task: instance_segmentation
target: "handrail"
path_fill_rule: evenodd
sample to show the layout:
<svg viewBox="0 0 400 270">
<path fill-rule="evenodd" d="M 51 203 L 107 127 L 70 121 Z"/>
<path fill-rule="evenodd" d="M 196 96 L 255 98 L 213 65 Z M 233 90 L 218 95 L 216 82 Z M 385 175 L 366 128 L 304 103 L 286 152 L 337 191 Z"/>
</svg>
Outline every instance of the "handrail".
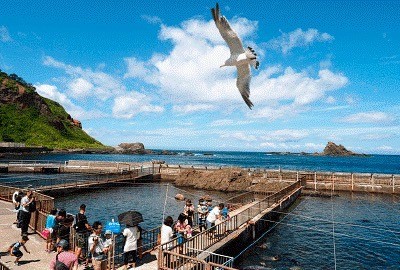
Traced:
<svg viewBox="0 0 400 270">
<path fill-rule="evenodd" d="M 168 242 L 164 243 L 160 246 L 160 250 L 169 250 L 173 251 L 180 250 L 185 254 L 191 249 L 205 250 L 227 236 L 225 232 L 236 230 L 244 224 L 247 224 L 249 220 L 261 213 L 263 211 L 281 200 L 283 195 L 288 194 L 301 187 L 301 182 L 300 180 L 266 197 L 260 201 L 251 203 L 239 212 L 223 222 L 195 235 L 195 236 L 189 238 L 182 244 L 178 244 L 178 238 L 175 238 Z M 216 230 L 216 234 L 220 236 L 211 238 L 207 236 L 211 235 L 211 230 Z"/>
</svg>

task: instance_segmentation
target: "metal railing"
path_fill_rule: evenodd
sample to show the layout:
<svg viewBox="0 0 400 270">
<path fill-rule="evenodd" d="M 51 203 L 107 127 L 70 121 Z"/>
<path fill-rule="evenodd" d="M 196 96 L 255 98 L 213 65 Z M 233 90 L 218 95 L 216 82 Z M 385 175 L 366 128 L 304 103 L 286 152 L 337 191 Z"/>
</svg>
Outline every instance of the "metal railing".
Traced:
<svg viewBox="0 0 400 270">
<path fill-rule="evenodd" d="M 204 260 L 193 257 L 188 256 L 174 252 L 166 250 L 162 250 L 159 258 L 158 259 L 158 269 L 163 270 L 172 270 L 176 269 L 187 270 L 238 270 L 231 267 L 216 263 L 212 262 L 208 262 Z"/>
<path fill-rule="evenodd" d="M 266 197 L 260 201 L 255 201 L 251 203 L 239 212 L 221 223 L 205 230 L 190 238 L 186 239 L 184 243 L 180 244 L 178 242 L 178 238 L 175 238 L 168 242 L 161 245 L 160 250 L 160 259 L 164 256 L 165 251 L 168 250 L 179 254 L 190 255 L 190 250 L 205 250 L 229 235 L 231 232 L 236 230 L 244 224 L 245 224 L 250 220 L 270 207 L 279 202 L 283 198 L 298 189 L 302 187 L 300 180 L 283 189 Z"/>
</svg>

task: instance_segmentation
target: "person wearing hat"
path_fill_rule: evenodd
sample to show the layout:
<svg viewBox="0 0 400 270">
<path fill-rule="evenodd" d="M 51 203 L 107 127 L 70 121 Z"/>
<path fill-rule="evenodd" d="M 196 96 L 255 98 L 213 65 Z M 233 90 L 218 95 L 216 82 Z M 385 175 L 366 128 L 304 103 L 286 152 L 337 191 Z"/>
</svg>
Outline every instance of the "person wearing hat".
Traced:
<svg viewBox="0 0 400 270">
<path fill-rule="evenodd" d="M 68 251 L 69 244 L 68 243 L 65 239 L 61 239 L 56 245 L 57 253 L 55 257 L 51 262 L 50 265 L 50 269 L 52 270 L 61 269 L 59 268 L 64 267 L 63 269 L 67 268 L 70 270 L 77 270 L 78 268 L 78 259 L 76 255 L 72 252 Z M 61 266 L 63 264 L 66 266 Z"/>
<path fill-rule="evenodd" d="M 110 230 L 106 230 L 104 234 L 105 237 L 104 246 L 110 248 L 112 247 L 112 231 Z"/>
</svg>

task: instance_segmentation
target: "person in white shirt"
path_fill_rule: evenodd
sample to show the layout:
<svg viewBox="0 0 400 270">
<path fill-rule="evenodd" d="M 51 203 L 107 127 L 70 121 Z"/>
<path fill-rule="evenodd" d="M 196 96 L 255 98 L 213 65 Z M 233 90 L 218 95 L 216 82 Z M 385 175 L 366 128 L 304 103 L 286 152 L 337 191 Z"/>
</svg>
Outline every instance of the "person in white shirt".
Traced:
<svg viewBox="0 0 400 270">
<path fill-rule="evenodd" d="M 167 216 L 165 219 L 163 224 L 161 228 L 161 242 L 160 240 L 161 248 L 169 250 L 168 249 L 172 248 L 172 242 L 171 242 L 173 238 L 173 231 L 172 227 L 173 223 L 173 219 L 171 216 Z M 171 266 L 170 265 L 170 255 L 164 253 L 164 256 L 166 256 L 167 267 Z M 162 245 L 166 243 L 169 243 L 166 245 Z"/>
<path fill-rule="evenodd" d="M 92 255 L 92 262 L 94 269 L 95 270 L 106 270 L 107 268 L 107 262 L 106 258 L 107 258 L 106 254 L 107 254 L 109 249 L 104 246 L 104 242 L 102 238 L 101 239 L 101 234 L 103 227 L 101 222 L 97 221 L 95 222 L 94 222 L 92 227 L 93 231 L 93 233 L 89 236 L 88 243 L 90 251 Z"/>
<path fill-rule="evenodd" d="M 128 226 L 124 229 L 123 234 L 126 239 L 124 247 L 124 269 L 126 270 L 128 267 L 128 265 L 130 257 L 132 257 L 132 263 L 131 267 L 135 267 L 136 263 L 137 253 L 137 243 L 140 236 L 140 232 L 138 226 Z"/>
<path fill-rule="evenodd" d="M 207 224 L 207 228 L 212 235 L 209 236 L 212 237 L 215 235 L 215 223 L 218 218 L 219 220 L 220 214 L 221 216 L 221 211 L 224 207 L 224 205 L 225 204 L 221 203 L 219 205 L 214 207 L 208 214 L 206 220 Z"/>
<path fill-rule="evenodd" d="M 26 194 L 21 200 L 20 206 L 21 205 L 19 214 L 21 231 L 21 236 L 23 235 L 27 235 L 28 233 L 28 229 L 31 217 L 31 213 L 29 208 L 31 203 L 34 201 L 33 193 L 30 189 Z"/>
<path fill-rule="evenodd" d="M 173 220 L 171 216 L 167 216 L 165 219 L 163 224 L 161 228 L 161 242 L 160 244 L 162 245 L 169 242 L 173 239 L 173 229 L 172 231 Z M 170 243 L 167 245 L 162 246 L 163 249 L 168 249 L 172 247 L 172 243 Z"/>
</svg>

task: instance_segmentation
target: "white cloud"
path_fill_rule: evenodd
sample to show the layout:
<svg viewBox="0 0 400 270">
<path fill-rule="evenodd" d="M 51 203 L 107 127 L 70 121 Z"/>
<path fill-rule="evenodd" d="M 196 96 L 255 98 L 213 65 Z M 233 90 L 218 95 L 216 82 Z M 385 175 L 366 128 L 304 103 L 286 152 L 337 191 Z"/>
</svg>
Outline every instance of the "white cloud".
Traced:
<svg viewBox="0 0 400 270">
<path fill-rule="evenodd" d="M 283 142 L 296 142 L 307 137 L 309 134 L 309 132 L 304 130 L 282 129 L 284 130 L 280 130 L 270 131 L 265 135 L 261 136 L 262 139 L 266 141 Z"/>
<path fill-rule="evenodd" d="M 211 110 L 214 108 L 213 105 L 205 104 L 188 104 L 183 106 L 175 105 L 173 107 L 173 111 L 177 112 L 179 114 L 187 114 L 202 111 L 206 111 Z"/>
<path fill-rule="evenodd" d="M 164 55 L 156 54 L 148 61 L 126 58 L 127 66 L 126 77 L 139 77 L 159 89 L 163 99 L 168 103 L 172 103 L 175 112 L 182 113 L 188 113 L 203 110 L 214 110 L 218 108 L 223 108 L 225 112 L 233 112 L 238 108 L 247 109 L 236 87 L 236 71 L 235 67 L 218 68 L 230 55 L 229 49 L 219 33 L 212 20 L 191 19 L 178 26 L 171 27 L 162 24 L 159 38 L 164 41 L 170 41 L 173 46 L 170 52 Z M 318 75 L 314 77 L 306 71 L 295 71 L 291 66 L 284 69 L 279 65 L 265 68 L 258 73 L 254 72 L 252 81 L 250 98 L 255 105 L 254 110 L 247 115 L 254 118 L 268 118 L 272 120 L 293 115 L 308 109 L 309 105 L 325 97 L 326 93 L 342 88 L 348 81 L 347 77 L 339 73 L 335 73 L 326 68 L 319 70 Z M 244 40 L 244 44 L 249 43 L 245 40 L 254 34 L 257 28 L 257 22 L 250 21 L 244 18 L 236 18 L 231 20 L 232 26 Z M 319 32 L 314 29 L 310 29 L 306 32 L 300 31 L 298 40 L 303 40 L 308 43 L 315 41 L 332 40 L 330 36 Z M 293 44 L 299 45 L 301 41 L 297 41 Z"/>
<path fill-rule="evenodd" d="M 68 86 L 71 92 L 71 95 L 75 98 L 84 98 L 90 95 L 91 90 L 93 90 L 94 85 L 90 82 L 82 78 L 76 78 L 78 79 L 73 79 L 69 84 Z"/>
<path fill-rule="evenodd" d="M 364 112 L 352 114 L 341 119 L 340 120 L 341 122 L 352 123 L 386 123 L 394 121 L 394 117 L 384 112 L 379 112 L 373 111 L 371 112 Z"/>
<path fill-rule="evenodd" d="M 225 133 L 221 135 L 221 138 L 232 138 L 236 140 L 243 141 L 252 142 L 250 141 L 255 141 L 257 140 L 255 136 L 250 134 L 247 134 L 243 132 L 228 132 L 230 133 Z"/>
<path fill-rule="evenodd" d="M 12 41 L 12 39 L 9 33 L 7 28 L 4 26 L 0 26 L 0 41 L 4 42 L 8 42 Z"/>
<path fill-rule="evenodd" d="M 329 104 L 332 104 L 336 102 L 336 100 L 333 96 L 329 96 L 326 98 L 326 102 Z"/>
<path fill-rule="evenodd" d="M 151 105 L 151 98 L 144 94 L 130 90 L 123 84 L 121 78 L 108 74 L 102 71 L 94 71 L 89 68 L 84 69 L 83 67 L 69 65 L 62 62 L 58 61 L 48 56 L 44 58 L 44 64 L 48 66 L 58 68 L 65 71 L 70 77 L 59 79 L 65 86 L 68 90 L 69 98 L 71 98 L 86 102 L 87 106 L 93 106 L 94 104 L 105 111 L 109 111 L 109 100 L 112 100 L 113 104 L 110 114 L 115 117 L 129 119 L 140 113 L 157 112 L 163 112 L 164 109 L 160 106 Z M 134 64 L 135 58 L 125 59 L 127 63 Z M 137 76 L 141 75 L 137 72 Z M 133 75 L 131 70 L 131 75 Z M 66 98 L 67 96 L 63 94 Z"/>
<path fill-rule="evenodd" d="M 83 108 L 75 104 L 64 94 L 60 92 L 56 86 L 52 85 L 45 84 L 35 85 L 37 93 L 44 97 L 48 98 L 61 104 L 67 112 L 73 117 L 81 120 L 88 119 L 100 118 L 106 116 L 105 114 L 97 110 L 89 111 L 84 110 Z"/>
<path fill-rule="evenodd" d="M 315 29 L 311 28 L 305 31 L 299 28 L 289 33 L 284 33 L 279 37 L 269 41 L 269 45 L 274 48 L 281 50 L 283 54 L 286 54 L 296 47 L 305 47 L 317 41 L 320 42 L 331 41 L 335 38 L 327 33 L 322 33 Z"/>
<path fill-rule="evenodd" d="M 70 77 L 68 79 L 70 86 L 71 91 L 78 93 L 85 96 L 90 96 L 93 98 L 98 99 L 102 101 L 106 101 L 114 96 L 122 94 L 126 91 L 126 87 L 122 84 L 120 80 L 104 72 L 100 71 L 94 71 L 89 68 L 84 69 L 83 67 L 69 65 L 62 62 L 56 60 L 50 56 L 46 56 L 43 61 L 44 65 L 61 69 L 65 71 Z M 79 89 L 80 84 L 84 84 L 84 89 Z M 90 93 L 88 92 L 88 88 L 90 88 Z"/>
<path fill-rule="evenodd" d="M 113 116 L 117 118 L 129 119 L 140 113 L 159 113 L 164 111 L 163 107 L 151 105 L 149 99 L 146 95 L 136 92 L 131 92 L 124 95 L 115 98 L 112 110 Z"/>
<path fill-rule="evenodd" d="M 124 75 L 124 78 L 144 78 L 150 72 L 148 68 L 145 67 L 145 63 L 141 61 L 138 61 L 135 57 L 132 57 L 128 58 L 124 58 L 125 63 L 126 61 L 127 67 L 127 71 Z"/>
<path fill-rule="evenodd" d="M 161 24 L 162 22 L 162 21 L 159 17 L 155 16 L 146 15 L 142 15 L 141 18 L 151 24 Z"/>
<path fill-rule="evenodd" d="M 220 119 L 218 120 L 213 121 L 208 125 L 212 127 L 221 126 L 232 126 L 245 125 L 250 124 L 256 122 L 252 120 L 234 120 L 236 121 L 229 119 Z"/>
</svg>

